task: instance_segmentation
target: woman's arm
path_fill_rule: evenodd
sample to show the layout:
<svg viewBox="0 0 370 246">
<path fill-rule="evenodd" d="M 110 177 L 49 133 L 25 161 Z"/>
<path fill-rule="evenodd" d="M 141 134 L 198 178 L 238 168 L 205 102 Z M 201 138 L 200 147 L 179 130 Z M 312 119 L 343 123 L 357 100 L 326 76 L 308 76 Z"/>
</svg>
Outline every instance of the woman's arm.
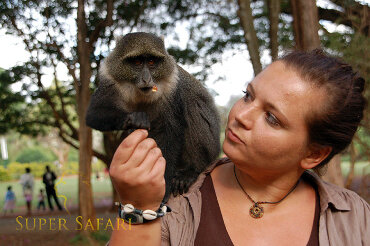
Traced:
<svg viewBox="0 0 370 246">
<path fill-rule="evenodd" d="M 162 154 L 156 143 L 153 139 L 147 138 L 148 134 L 147 130 L 136 130 L 123 141 L 117 149 L 113 158 L 109 171 L 114 186 L 120 198 L 122 204 L 131 204 L 136 208 L 143 210 L 149 209 L 154 211 L 158 209 L 161 202 L 164 196 L 165 190 L 165 182 L 164 178 L 165 164 L 165 160 L 162 156 Z M 160 245 L 161 241 L 161 227 L 160 218 L 148 223 L 128 226 L 126 222 L 125 229 L 113 230 L 109 244 L 110 246 L 121 245 Z"/>
<path fill-rule="evenodd" d="M 155 221 L 143 224 L 137 225 L 132 225 L 130 230 L 126 223 L 126 227 L 125 225 L 126 230 L 122 229 L 113 231 L 110 239 L 109 246 L 113 246 L 117 245 L 121 246 L 125 245 L 152 246 L 161 245 L 161 223 L 160 219 L 155 220 Z"/>
</svg>

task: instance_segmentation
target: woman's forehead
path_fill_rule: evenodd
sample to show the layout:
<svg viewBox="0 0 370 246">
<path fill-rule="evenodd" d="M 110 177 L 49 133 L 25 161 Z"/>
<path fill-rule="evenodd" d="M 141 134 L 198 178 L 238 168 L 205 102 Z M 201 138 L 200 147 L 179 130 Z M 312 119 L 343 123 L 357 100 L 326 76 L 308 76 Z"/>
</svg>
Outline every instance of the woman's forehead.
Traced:
<svg viewBox="0 0 370 246">
<path fill-rule="evenodd" d="M 255 90 L 257 95 L 263 102 L 272 104 L 288 118 L 299 118 L 306 119 L 307 115 L 313 112 L 317 112 L 320 108 L 325 98 L 325 90 L 314 86 L 309 82 L 302 79 L 294 70 L 287 68 L 283 62 L 278 61 L 271 64 L 256 77 L 251 83 L 251 85 Z"/>
</svg>

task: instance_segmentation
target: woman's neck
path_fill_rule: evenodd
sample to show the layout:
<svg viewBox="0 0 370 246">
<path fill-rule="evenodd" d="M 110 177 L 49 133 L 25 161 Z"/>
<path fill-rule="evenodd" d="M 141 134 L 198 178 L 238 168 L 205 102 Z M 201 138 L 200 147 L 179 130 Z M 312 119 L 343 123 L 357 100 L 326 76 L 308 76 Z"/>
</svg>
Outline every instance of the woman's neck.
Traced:
<svg viewBox="0 0 370 246">
<path fill-rule="evenodd" d="M 288 194 L 294 187 L 298 181 L 304 170 L 299 170 L 282 173 L 270 173 L 258 171 L 253 171 L 247 172 L 238 168 L 236 165 L 234 174 L 234 163 L 230 163 L 225 166 L 224 175 L 226 175 L 224 180 L 237 189 L 240 189 L 248 194 L 254 202 L 274 202 L 278 201 Z M 240 185 L 240 187 L 237 181 L 238 178 Z"/>
</svg>

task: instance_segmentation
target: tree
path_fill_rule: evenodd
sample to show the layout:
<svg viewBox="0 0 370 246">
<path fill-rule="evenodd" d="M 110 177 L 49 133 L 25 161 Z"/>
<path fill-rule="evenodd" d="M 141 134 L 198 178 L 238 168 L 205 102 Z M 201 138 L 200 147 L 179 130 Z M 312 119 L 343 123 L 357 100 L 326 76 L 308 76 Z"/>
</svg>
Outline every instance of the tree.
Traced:
<svg viewBox="0 0 370 246">
<path fill-rule="evenodd" d="M 239 8 L 238 12 L 237 12 L 240 19 L 240 23 L 244 31 L 244 35 L 247 45 L 254 71 L 255 75 L 257 75 L 262 70 L 262 66 L 260 60 L 259 47 L 257 35 L 254 26 L 252 11 L 251 7 L 250 6 L 250 0 L 238 0 Z"/>
<path fill-rule="evenodd" d="M 280 12 L 281 4 L 280 0 L 267 0 L 268 9 L 270 26 L 269 31 L 271 56 L 273 62 L 274 61 L 278 58 L 278 32 L 279 16 Z"/>
<path fill-rule="evenodd" d="M 320 47 L 320 41 L 318 31 L 319 22 L 318 17 L 318 12 L 315 0 L 291 0 L 292 11 L 293 17 L 293 26 L 294 32 L 295 48 L 298 50 L 305 50 L 309 51 Z"/>
<path fill-rule="evenodd" d="M 85 18 L 84 11 L 85 6 L 83 1 L 78 2 L 77 20 L 78 26 L 77 50 L 74 50 L 74 44 L 69 52 L 77 55 L 77 59 L 70 57 L 66 57 L 66 48 L 68 41 L 60 42 L 59 35 L 64 35 L 66 27 L 61 25 L 57 17 L 67 17 L 73 15 L 73 8 L 68 6 L 72 2 L 61 1 L 57 1 L 53 3 L 46 1 L 17 1 L 16 3 L 11 1 L 5 1 L 1 6 L 2 16 L 1 21 L 8 29 L 8 31 L 17 35 L 22 38 L 25 45 L 31 56 L 30 60 L 23 69 L 23 75 L 28 77 L 38 86 L 39 91 L 30 91 L 31 96 L 43 98 L 49 106 L 55 118 L 54 122 L 59 129 L 59 135 L 67 142 L 74 145 L 73 141 L 78 140 L 79 144 L 79 165 L 80 169 L 79 184 L 79 206 L 82 217 L 82 222 L 85 223 L 89 220 L 95 221 L 95 217 L 93 205 L 91 185 L 90 186 L 92 144 L 91 135 L 91 129 L 86 126 L 84 122 L 86 110 L 89 102 L 91 71 L 91 62 L 90 57 L 93 53 L 95 48 L 94 46 L 99 34 L 110 22 L 112 10 L 112 2 L 108 1 L 106 19 L 93 23 L 94 31 L 89 33 L 86 28 L 88 24 Z M 55 66 L 57 59 L 64 62 L 71 76 L 75 99 L 77 103 L 78 128 L 72 123 L 67 113 L 66 104 L 57 79 L 55 79 L 55 91 L 50 91 L 43 85 L 42 78 L 42 68 L 50 63 Z M 50 121 L 45 120 L 40 122 L 42 125 L 50 125 Z M 34 26 L 33 24 L 42 21 L 44 26 Z M 58 106 L 54 98 L 58 98 L 60 106 Z M 23 21 L 19 21 L 19 16 L 23 16 Z M 52 92 L 56 92 L 57 96 L 53 97 Z M 45 38 L 40 38 L 41 34 L 45 34 Z M 35 8 L 41 11 L 39 13 L 35 12 Z M 66 125 L 68 129 L 67 131 L 62 124 Z M 77 62 L 79 70 L 77 74 Z M 49 58 L 51 62 L 47 62 Z"/>
</svg>

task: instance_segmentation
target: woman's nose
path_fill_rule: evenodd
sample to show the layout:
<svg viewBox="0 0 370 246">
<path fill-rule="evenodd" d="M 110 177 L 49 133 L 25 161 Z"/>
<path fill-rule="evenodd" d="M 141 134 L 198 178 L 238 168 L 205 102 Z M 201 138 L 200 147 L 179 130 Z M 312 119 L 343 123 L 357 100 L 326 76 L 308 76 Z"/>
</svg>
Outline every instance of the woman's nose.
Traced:
<svg viewBox="0 0 370 246">
<path fill-rule="evenodd" d="M 235 117 L 236 121 L 246 129 L 249 130 L 253 128 L 254 123 L 256 119 L 257 111 L 257 106 L 252 103 L 249 104 L 244 106 L 240 108 L 240 110 L 236 113 Z"/>
</svg>

